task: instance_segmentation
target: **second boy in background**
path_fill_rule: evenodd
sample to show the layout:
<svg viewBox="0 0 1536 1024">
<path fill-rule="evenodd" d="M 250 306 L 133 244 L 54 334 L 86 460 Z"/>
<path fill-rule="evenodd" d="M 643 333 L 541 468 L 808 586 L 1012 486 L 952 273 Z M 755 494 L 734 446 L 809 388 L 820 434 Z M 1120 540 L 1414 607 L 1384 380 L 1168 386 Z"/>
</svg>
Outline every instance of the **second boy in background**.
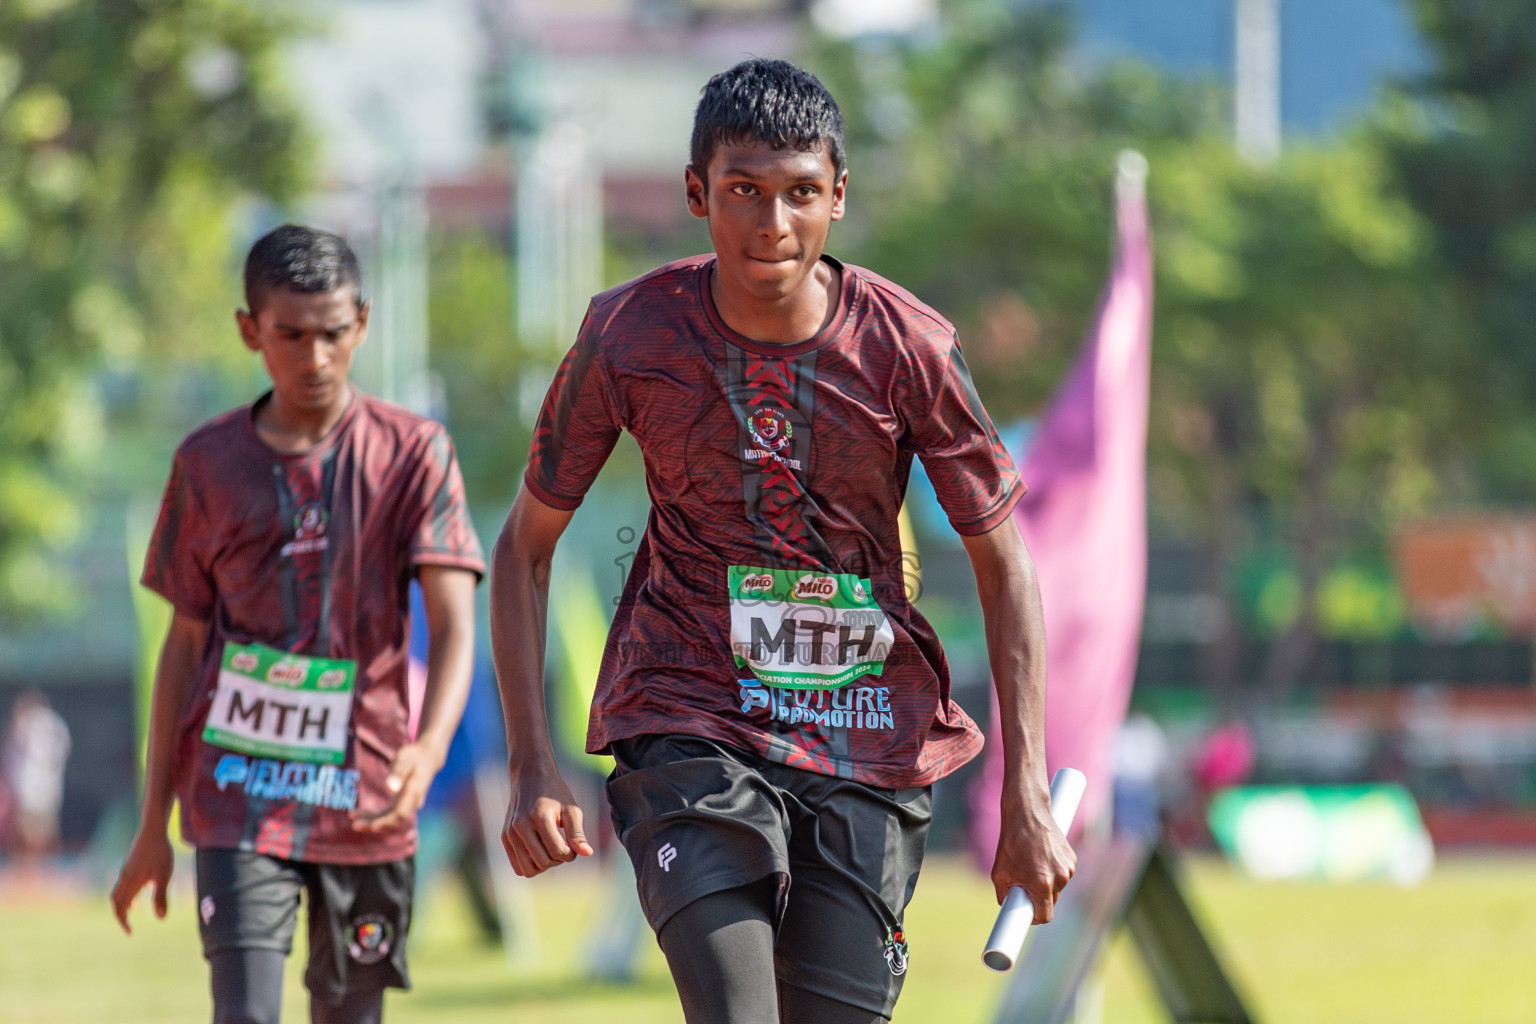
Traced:
<svg viewBox="0 0 1536 1024">
<path fill-rule="evenodd" d="M 215 1023 L 276 1024 L 281 1011 L 284 961 L 291 948 L 301 891 L 307 893 L 309 962 L 305 977 L 315 1024 L 378 1024 L 385 987 L 409 987 L 405 953 L 414 893 L 415 814 L 444 758 L 468 695 L 474 647 L 474 586 L 484 567 L 451 442 L 441 425 L 359 392 L 349 381 L 350 359 L 365 339 L 369 312 L 355 255 L 340 236 L 288 224 L 258 239 L 245 262 L 246 309 L 236 313 L 241 338 L 261 359 L 273 386 L 268 393 L 197 428 L 177 449 L 143 574 L 143 584 L 169 600 L 175 612 L 155 673 L 141 823 L 111 898 L 125 931 L 131 902 L 145 885 L 152 885 L 156 914 L 164 917 L 173 858 L 166 831 L 173 800 L 180 800 L 182 836 L 197 849 L 197 916 L 210 971 Z M 430 633 L 426 688 L 417 735 L 408 734 L 408 587 L 419 579 Z"/>
</svg>

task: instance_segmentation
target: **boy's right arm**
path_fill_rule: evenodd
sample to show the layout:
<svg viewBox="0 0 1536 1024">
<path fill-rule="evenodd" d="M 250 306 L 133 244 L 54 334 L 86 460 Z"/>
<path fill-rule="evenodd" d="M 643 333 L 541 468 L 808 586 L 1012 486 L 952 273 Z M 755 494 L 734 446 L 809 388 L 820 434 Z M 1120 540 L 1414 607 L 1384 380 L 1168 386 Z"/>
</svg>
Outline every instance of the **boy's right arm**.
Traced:
<svg viewBox="0 0 1536 1024">
<path fill-rule="evenodd" d="M 176 733 L 181 716 L 195 683 L 210 623 L 175 613 L 157 665 L 151 701 L 141 822 L 111 895 L 114 912 L 125 932 L 132 934 L 127 915 L 132 902 L 145 885 L 152 885 L 156 917 L 166 916 L 166 891 L 173 868 L 173 852 L 166 832 L 174 799 Z"/>
<path fill-rule="evenodd" d="M 516 873 L 529 878 L 557 865 L 594 853 L 582 830 L 582 813 L 556 766 L 544 701 L 544 662 L 550 570 L 556 544 L 574 512 L 554 508 L 537 499 L 525 487 L 520 489 L 492 554 L 489 595 L 491 641 L 507 734 L 511 798 L 501 840 Z"/>
</svg>

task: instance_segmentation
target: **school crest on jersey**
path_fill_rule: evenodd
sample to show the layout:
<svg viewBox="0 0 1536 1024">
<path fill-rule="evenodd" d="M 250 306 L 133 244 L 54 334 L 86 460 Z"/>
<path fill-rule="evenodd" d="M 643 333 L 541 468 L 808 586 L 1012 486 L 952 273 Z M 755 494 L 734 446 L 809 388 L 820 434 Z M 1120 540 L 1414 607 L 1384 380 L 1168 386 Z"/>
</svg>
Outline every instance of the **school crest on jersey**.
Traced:
<svg viewBox="0 0 1536 1024">
<path fill-rule="evenodd" d="M 770 407 L 761 407 L 749 416 L 747 425 L 754 444 L 760 449 L 777 455 L 783 453 L 791 442 L 793 435 L 793 426 L 781 410 Z"/>
</svg>

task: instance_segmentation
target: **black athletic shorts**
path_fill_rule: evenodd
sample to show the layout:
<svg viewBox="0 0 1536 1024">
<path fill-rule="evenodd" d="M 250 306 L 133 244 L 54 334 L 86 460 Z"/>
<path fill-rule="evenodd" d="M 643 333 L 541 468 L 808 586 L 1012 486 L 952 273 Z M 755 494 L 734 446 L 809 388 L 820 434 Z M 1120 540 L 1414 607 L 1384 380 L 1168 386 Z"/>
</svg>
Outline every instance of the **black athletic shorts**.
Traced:
<svg viewBox="0 0 1536 1024">
<path fill-rule="evenodd" d="M 635 865 L 641 904 L 652 927 L 659 932 L 673 914 L 700 897 L 778 874 L 780 883 L 776 925 L 775 969 L 780 982 L 890 1018 L 907 968 L 908 950 L 901 917 L 914 892 L 931 817 L 931 787 L 892 790 L 780 765 L 714 741 L 690 736 L 644 735 L 612 743 L 616 767 L 606 784 L 616 831 Z"/>
<path fill-rule="evenodd" d="M 313 995 L 332 1003 L 351 993 L 410 987 L 405 953 L 414 891 L 414 858 L 374 865 L 335 865 L 293 861 L 247 851 L 199 848 L 196 853 L 196 877 L 200 930 L 205 958 L 226 949 L 267 949 L 291 953 L 301 890 L 308 895 L 309 955 L 304 984 Z"/>
</svg>

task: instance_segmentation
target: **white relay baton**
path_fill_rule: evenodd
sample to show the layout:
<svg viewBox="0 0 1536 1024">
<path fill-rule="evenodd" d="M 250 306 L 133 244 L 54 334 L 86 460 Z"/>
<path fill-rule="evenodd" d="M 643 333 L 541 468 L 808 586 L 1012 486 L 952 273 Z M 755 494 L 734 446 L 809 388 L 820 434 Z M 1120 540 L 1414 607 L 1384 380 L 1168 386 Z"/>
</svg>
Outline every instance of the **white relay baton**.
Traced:
<svg viewBox="0 0 1536 1024">
<path fill-rule="evenodd" d="M 1009 888 L 982 955 L 983 963 L 994 972 L 1006 972 L 1014 966 L 1033 919 L 1034 909 L 1023 888 L 1014 886 Z M 1081 772 L 1071 768 L 1062 768 L 1055 773 L 1050 786 L 1051 814 L 1062 832 L 1066 833 L 1074 818 L 1086 786 L 1086 778 Z"/>
</svg>

